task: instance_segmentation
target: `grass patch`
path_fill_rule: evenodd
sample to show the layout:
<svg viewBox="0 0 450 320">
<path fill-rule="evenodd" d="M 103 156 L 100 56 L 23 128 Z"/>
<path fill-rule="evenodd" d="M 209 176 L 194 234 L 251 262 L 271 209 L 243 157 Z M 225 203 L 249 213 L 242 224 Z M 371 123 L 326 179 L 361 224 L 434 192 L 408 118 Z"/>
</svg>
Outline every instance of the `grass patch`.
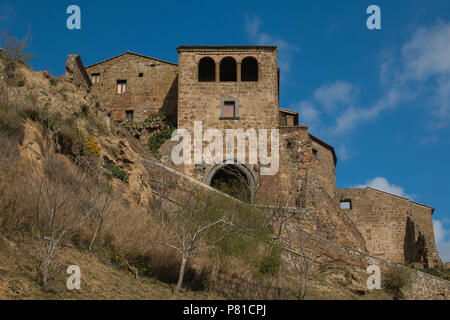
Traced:
<svg viewBox="0 0 450 320">
<path fill-rule="evenodd" d="M 449 269 L 429 268 L 422 271 L 433 276 L 437 277 L 450 281 L 450 269 Z"/>
<path fill-rule="evenodd" d="M 128 174 L 124 171 L 122 170 L 112 163 L 108 163 L 104 165 L 104 167 L 110 174 L 112 176 L 116 178 L 125 182 L 128 182 Z"/>
</svg>

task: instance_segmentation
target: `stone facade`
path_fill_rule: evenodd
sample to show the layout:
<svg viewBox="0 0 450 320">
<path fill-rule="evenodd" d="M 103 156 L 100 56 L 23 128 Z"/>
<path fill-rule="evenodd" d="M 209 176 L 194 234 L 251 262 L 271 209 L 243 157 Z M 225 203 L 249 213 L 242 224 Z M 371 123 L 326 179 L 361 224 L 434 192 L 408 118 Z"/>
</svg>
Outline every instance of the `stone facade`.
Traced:
<svg viewBox="0 0 450 320">
<path fill-rule="evenodd" d="M 279 107 L 279 70 L 277 62 L 277 48 L 272 46 L 182 46 L 177 48 L 179 55 L 178 65 L 138 54 L 128 52 L 85 68 L 92 80 L 91 92 L 110 113 L 114 121 L 122 121 L 130 117 L 129 111 L 133 111 L 132 120 L 142 122 L 154 113 L 176 115 L 178 128 L 187 129 L 193 138 L 195 123 L 201 123 L 203 131 L 213 128 L 223 132 L 228 129 L 256 129 L 279 130 L 279 170 L 274 176 L 262 176 L 258 174 L 258 166 L 248 164 L 248 145 L 246 151 L 247 157 L 239 164 L 251 184 L 261 184 L 263 190 L 284 194 L 293 210 L 306 211 L 313 216 L 319 217 L 329 235 L 336 234 L 338 245 L 394 262 L 419 263 L 429 267 L 442 265 L 436 250 L 432 222 L 433 209 L 402 198 L 371 189 L 337 189 L 335 172 L 337 160 L 333 147 L 308 133 L 307 125 L 299 125 L 298 113 Z M 227 164 L 225 156 L 222 163 L 176 166 L 172 167 L 198 182 L 211 185 L 214 178 Z M 341 209 L 340 200 L 351 200 L 351 209 Z M 199 145 L 192 145 L 192 155 L 199 149 L 207 146 L 204 142 Z M 169 153 L 173 144 L 168 143 L 162 147 Z M 117 82 L 123 84 L 125 79 L 127 84 L 124 93 Z M 132 126 L 133 132 L 141 130 L 141 126 Z M 166 155 L 161 158 L 168 162 L 171 155 Z M 268 154 L 272 152 L 270 144 Z M 226 140 L 223 144 L 225 152 Z"/>
<path fill-rule="evenodd" d="M 133 113 L 132 118 L 136 121 L 143 121 L 153 114 L 162 113 L 175 116 L 177 111 L 177 65 L 173 63 L 167 62 L 138 54 L 130 52 L 126 53 L 86 67 L 86 71 L 93 81 L 92 88 L 92 93 L 97 96 L 103 107 L 111 112 L 112 119 L 116 121 L 122 121 L 127 120 L 127 111 Z M 125 86 L 124 93 L 119 94 L 118 89 L 118 81 L 126 81 Z"/>
<path fill-rule="evenodd" d="M 396 262 L 419 263 L 431 267 L 441 264 L 435 245 L 435 240 L 432 221 L 433 208 L 403 198 L 370 188 L 362 189 L 337 189 L 340 200 L 350 202 L 350 208 L 342 210 L 350 217 L 362 234 L 366 242 L 368 253 L 377 257 Z"/>
<path fill-rule="evenodd" d="M 79 55 L 73 54 L 69 55 L 65 66 L 67 71 L 63 77 L 71 81 L 80 87 L 82 87 L 87 90 L 90 90 L 92 84 Z"/>
</svg>

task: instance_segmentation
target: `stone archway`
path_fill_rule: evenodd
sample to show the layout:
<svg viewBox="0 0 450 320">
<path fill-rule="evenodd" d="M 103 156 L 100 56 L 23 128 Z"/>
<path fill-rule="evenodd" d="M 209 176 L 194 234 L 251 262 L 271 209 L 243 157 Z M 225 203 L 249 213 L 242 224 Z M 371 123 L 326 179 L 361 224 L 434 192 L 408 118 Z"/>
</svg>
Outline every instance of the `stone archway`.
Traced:
<svg viewBox="0 0 450 320">
<path fill-rule="evenodd" d="M 204 183 L 212 187 L 230 195 L 240 200 L 247 202 L 252 202 L 254 197 L 254 191 L 258 182 L 257 178 L 250 167 L 245 164 L 236 161 L 232 163 L 226 163 L 226 159 L 225 161 L 210 168 L 205 176 Z"/>
</svg>

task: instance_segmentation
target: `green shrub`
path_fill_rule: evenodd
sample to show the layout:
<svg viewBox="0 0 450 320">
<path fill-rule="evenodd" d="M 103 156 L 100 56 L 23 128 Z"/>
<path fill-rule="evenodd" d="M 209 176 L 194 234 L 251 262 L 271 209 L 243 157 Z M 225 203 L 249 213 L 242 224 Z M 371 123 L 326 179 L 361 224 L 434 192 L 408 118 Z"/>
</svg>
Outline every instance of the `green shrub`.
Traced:
<svg viewBox="0 0 450 320">
<path fill-rule="evenodd" d="M 19 112 L 15 107 L 5 103 L 0 103 L 0 135 L 3 135 L 9 138 L 13 138 L 20 142 L 22 141 L 24 135 L 24 131 L 22 123 L 23 121 Z"/>
<path fill-rule="evenodd" d="M 77 156 L 83 154 L 84 138 L 82 133 L 76 125 L 75 121 L 73 120 L 62 125 L 61 129 L 57 132 L 58 142 L 60 148 L 60 152 L 65 155 L 73 156 Z"/>
<path fill-rule="evenodd" d="M 450 269 L 428 268 L 430 269 L 425 269 L 423 270 L 424 272 L 434 276 L 437 277 L 442 278 L 446 280 L 450 281 Z"/>
<path fill-rule="evenodd" d="M 111 175 L 116 178 L 125 182 L 128 182 L 128 174 L 124 171 L 122 170 L 112 163 L 108 163 L 104 165 L 104 168 L 108 170 Z"/>
<path fill-rule="evenodd" d="M 57 82 L 56 78 L 52 77 L 50 77 L 49 80 L 50 85 L 52 86 L 56 86 Z"/>
<path fill-rule="evenodd" d="M 399 300 L 404 298 L 403 289 L 407 288 L 411 283 L 411 275 L 407 268 L 395 265 L 391 267 L 385 274 L 384 279 L 384 288 L 388 293 L 392 294 L 394 299 Z"/>
<path fill-rule="evenodd" d="M 161 146 L 168 140 L 170 139 L 175 128 L 171 127 L 167 127 L 150 137 L 148 141 L 148 147 L 151 154 L 155 157 L 159 159 L 160 155 L 158 151 Z"/>
<path fill-rule="evenodd" d="M 136 268 L 139 275 L 142 276 L 150 277 L 152 275 L 151 272 L 151 260 L 149 256 L 147 255 L 137 253 L 133 251 L 126 253 L 125 257 L 130 264 Z"/>
<path fill-rule="evenodd" d="M 42 111 L 38 110 L 34 110 L 33 112 L 37 112 L 38 115 L 36 120 L 34 121 L 39 121 L 42 126 L 47 129 L 54 131 L 61 128 L 63 124 L 63 122 L 62 115 L 58 112 L 51 112 L 48 110 Z M 33 108 L 28 109 L 33 111 Z"/>
<path fill-rule="evenodd" d="M 278 273 L 281 268 L 283 264 L 282 253 L 282 247 L 275 245 L 273 245 L 264 256 L 261 257 L 258 263 L 258 270 L 261 275 L 269 275 L 274 276 Z"/>
</svg>

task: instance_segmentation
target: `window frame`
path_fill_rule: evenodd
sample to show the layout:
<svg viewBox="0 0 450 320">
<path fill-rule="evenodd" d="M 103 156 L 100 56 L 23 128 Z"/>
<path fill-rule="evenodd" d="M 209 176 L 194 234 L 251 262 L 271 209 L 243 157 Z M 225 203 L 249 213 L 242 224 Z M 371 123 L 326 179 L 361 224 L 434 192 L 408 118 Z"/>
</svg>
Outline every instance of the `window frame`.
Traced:
<svg viewBox="0 0 450 320">
<path fill-rule="evenodd" d="M 216 68 L 217 68 L 215 60 L 212 57 L 206 56 L 204 57 L 203 57 L 199 60 L 197 68 L 197 81 L 200 82 L 215 82 L 217 81 L 216 76 Z M 202 63 L 204 63 L 207 61 L 212 62 L 213 70 L 212 69 L 213 73 L 210 75 L 212 76 L 211 79 L 206 80 L 200 77 L 201 73 L 200 72 Z"/>
<path fill-rule="evenodd" d="M 127 92 L 128 91 L 127 80 L 128 79 L 118 79 L 116 82 L 116 94 L 121 95 Z M 123 90 L 119 92 L 119 84 L 120 85 L 124 85 L 124 89 Z M 121 87 L 123 86 L 120 86 Z"/>
<path fill-rule="evenodd" d="M 353 207 L 351 199 L 340 199 L 340 209 L 343 210 L 352 210 Z M 342 203 L 347 203 L 349 204 L 349 208 L 344 208 L 342 207 Z"/>
<path fill-rule="evenodd" d="M 92 73 L 91 76 L 91 80 L 92 84 L 95 84 L 100 82 L 100 73 Z M 94 81 L 94 79 L 97 79 L 97 81 Z"/>
<path fill-rule="evenodd" d="M 316 159 L 320 159 L 320 153 L 318 148 L 316 148 L 312 147 L 312 154 Z"/>
<path fill-rule="evenodd" d="M 239 112 L 239 99 L 237 98 L 222 98 L 220 102 L 220 113 L 219 120 L 238 120 L 240 119 Z M 225 117 L 224 114 L 224 107 L 226 102 L 234 102 L 234 116 L 232 117 Z"/>
<path fill-rule="evenodd" d="M 240 81 L 243 82 L 250 82 L 250 83 L 259 81 L 259 63 L 258 59 L 252 56 L 248 56 L 241 60 L 241 77 Z M 256 79 L 247 79 L 250 78 L 247 73 L 245 69 L 245 65 L 251 61 L 255 63 L 256 65 Z M 247 76 L 248 78 L 244 77 Z"/>
<path fill-rule="evenodd" d="M 126 121 L 131 122 L 135 121 L 134 120 L 134 110 L 132 109 L 128 109 L 130 110 L 125 110 L 125 117 Z M 131 114 L 131 121 L 128 117 L 129 114 Z"/>
<path fill-rule="evenodd" d="M 238 72 L 237 67 L 238 69 L 238 63 L 234 57 L 230 56 L 227 56 L 222 58 L 219 64 L 219 82 L 230 83 L 238 82 Z M 227 60 L 232 62 L 234 65 L 233 80 L 224 80 L 225 74 L 228 74 L 225 72 L 223 72 L 225 68 L 224 64 L 227 63 Z"/>
</svg>

